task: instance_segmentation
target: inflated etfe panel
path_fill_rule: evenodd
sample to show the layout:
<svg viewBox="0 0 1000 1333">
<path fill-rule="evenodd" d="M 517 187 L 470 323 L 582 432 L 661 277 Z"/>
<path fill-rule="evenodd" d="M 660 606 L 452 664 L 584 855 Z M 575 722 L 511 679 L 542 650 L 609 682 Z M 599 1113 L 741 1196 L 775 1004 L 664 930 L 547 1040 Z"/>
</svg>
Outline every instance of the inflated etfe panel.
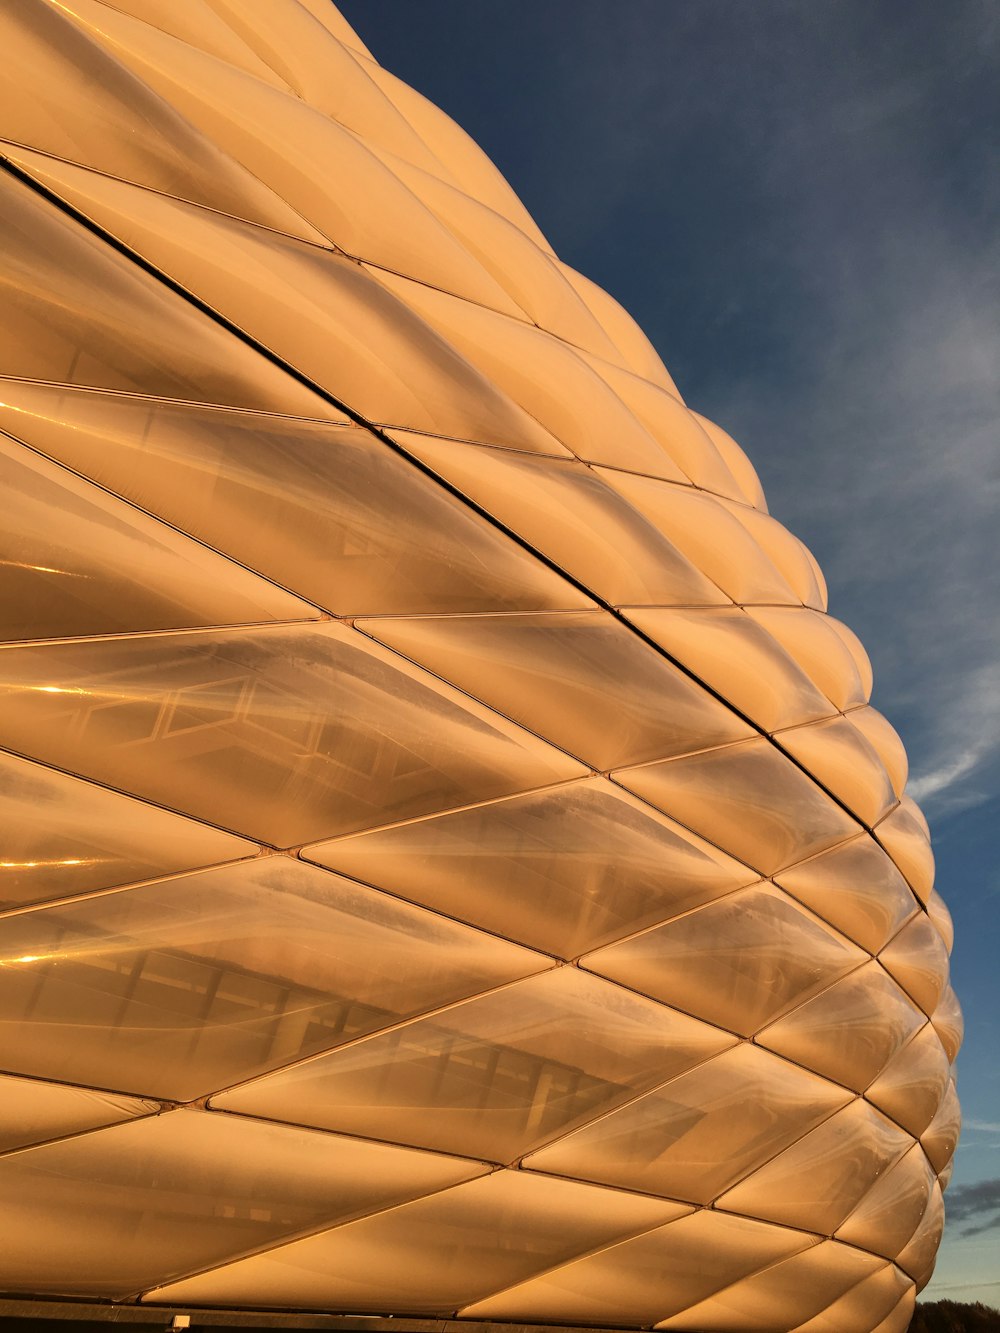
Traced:
<svg viewBox="0 0 1000 1333">
<path fill-rule="evenodd" d="M 0 327 L 0 471 L 3 482 L 0 937 L 0 1189 L 6 1221 L 0 1291 L 30 1295 L 700 1330 L 895 1333 L 932 1270 L 958 1117 L 951 1073 L 961 1020 L 947 981 L 948 913 L 934 893 L 926 824 L 905 793 L 906 758 L 892 727 L 869 706 L 871 668 L 855 636 L 827 613 L 823 580 L 808 550 L 769 515 L 753 468 L 728 434 L 686 407 L 648 340 L 611 297 L 560 261 L 495 168 L 446 116 L 384 70 L 324 0 L 26 0 L 3 9 L 2 212 L 7 311 Z"/>
</svg>

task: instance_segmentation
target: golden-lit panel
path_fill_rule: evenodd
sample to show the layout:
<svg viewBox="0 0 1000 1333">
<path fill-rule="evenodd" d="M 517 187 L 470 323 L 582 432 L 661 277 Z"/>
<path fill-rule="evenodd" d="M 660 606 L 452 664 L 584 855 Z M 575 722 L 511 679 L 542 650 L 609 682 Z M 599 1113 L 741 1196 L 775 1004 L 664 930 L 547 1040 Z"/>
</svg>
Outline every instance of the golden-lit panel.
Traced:
<svg viewBox="0 0 1000 1333">
<path fill-rule="evenodd" d="M 7 375 L 320 418 L 343 419 L 326 402 L 135 265 L 126 263 L 111 247 L 5 171 L 0 171 L 0 198 L 3 202 L 0 238 L 8 272 L 5 288 L 8 315 L 0 328 L 0 361 Z"/>
<path fill-rule="evenodd" d="M 360 428 L 217 410 L 199 406 L 0 380 L 0 427 L 157 516 L 336 614 L 572 609 L 589 605 L 586 596 L 474 514 L 384 444 Z M 316 614 L 307 606 L 298 616 Z"/>
<path fill-rule="evenodd" d="M 876 961 L 871 961 L 772 1024 L 756 1036 L 759 1043 L 780 1054 L 861 1093 L 924 1022 L 923 1015 Z"/>
<path fill-rule="evenodd" d="M 482 368 L 496 385 L 575 456 L 586 461 L 630 468 L 657 476 L 673 477 L 677 471 L 668 456 L 664 461 L 655 437 L 583 357 L 561 341 L 532 326 L 389 273 L 377 272 L 378 281 L 447 345 L 454 348 L 471 364 Z M 683 413 L 675 401 L 664 395 Z"/>
<path fill-rule="evenodd" d="M 659 1194 L 704 1205 L 852 1099 L 850 1093 L 748 1043 L 741 1043 L 679 1078 L 524 1158 L 524 1168 Z"/>
<path fill-rule="evenodd" d="M 657 1227 L 687 1211 L 681 1205 L 526 1173 L 500 1171 L 424 1198 L 289 1244 L 147 1294 L 152 1302 L 321 1308 L 340 1307 L 375 1312 L 404 1306 L 421 1315 L 444 1315 L 585 1252 Z"/>
<path fill-rule="evenodd" d="M 788 1328 L 792 1321 L 810 1318 L 860 1282 L 880 1271 L 885 1264 L 876 1257 L 831 1241 L 823 1242 L 781 1261 L 764 1271 L 732 1284 L 716 1295 L 659 1324 L 657 1328 L 695 1333 L 770 1333 L 777 1327 Z"/>
<path fill-rule="evenodd" d="M 35 902 L 59 899 L 203 866 L 253 856 L 259 851 L 256 844 L 0 750 L 0 909 L 16 908 Z"/>
<path fill-rule="evenodd" d="M 757 623 L 778 641 L 823 693 L 841 710 L 866 705 L 870 690 L 870 680 L 866 683 L 854 654 L 831 618 L 815 610 L 781 607 L 759 606 L 749 611 Z"/>
<path fill-rule="evenodd" d="M 948 955 L 943 941 L 927 915 L 918 913 L 879 954 L 879 961 L 927 1015 L 933 1013 L 948 981 Z"/>
<path fill-rule="evenodd" d="M 856 835 L 860 825 L 832 801 L 809 776 L 764 739 L 754 739 L 693 755 L 615 772 L 615 781 L 762 873 L 771 874 Z"/>
<path fill-rule="evenodd" d="M 891 1258 L 898 1254 L 915 1232 L 931 1202 L 935 1184 L 934 1173 L 921 1146 L 917 1144 L 887 1172 L 882 1176 L 838 1230 L 838 1238 L 866 1250 Z"/>
<path fill-rule="evenodd" d="M 732 892 L 756 879 L 755 873 L 606 780 L 596 778 L 308 847 L 301 853 L 308 859 L 446 914 L 549 953 L 570 959 Z"/>
<path fill-rule="evenodd" d="M 593 469 L 577 461 L 538 458 L 508 450 L 478 448 L 398 430 L 391 433 L 409 452 L 611 605 L 641 604 L 691 606 L 726 605 L 729 599 L 642 514 L 602 480 Z"/>
<path fill-rule="evenodd" d="M 949 1083 L 941 1104 L 932 1122 L 920 1137 L 921 1143 L 934 1169 L 939 1172 L 944 1170 L 953 1157 L 957 1143 L 961 1125 L 961 1114 L 953 1078 Z"/>
<path fill-rule="evenodd" d="M 186 1101 L 217 1089 L 551 966 L 550 959 L 291 859 L 275 856 L 12 916 L 4 923 L 0 978 L 0 1059 L 7 1070 L 67 1081 L 83 1082 Z"/>
<path fill-rule="evenodd" d="M 917 910 L 919 906 L 910 889 L 892 861 L 868 834 L 862 834 L 854 839 L 779 872 L 776 880 L 790 894 L 871 953 L 877 953 Z"/>
<path fill-rule="evenodd" d="M 161 1108 L 158 1102 L 97 1090 L 38 1080 L 2 1075 L 0 1079 L 0 1153 L 4 1154 L 19 1148 L 73 1135 L 103 1126 L 158 1112 Z"/>
<path fill-rule="evenodd" d="M 858 1097 L 716 1200 L 718 1208 L 790 1225 L 832 1233 L 861 1201 L 887 1169 L 914 1145 L 914 1139 Z"/>
<path fill-rule="evenodd" d="M 303 223 L 265 184 L 244 170 L 142 79 L 129 72 L 95 33 L 88 33 L 71 18 L 73 5 L 27 4 L 10 7 L 4 16 L 3 37 L 11 68 L 0 95 L 0 121 L 3 137 L 151 188 L 272 227 L 289 230 Z M 46 88 L 44 109 L 37 92 L 40 87 Z"/>
<path fill-rule="evenodd" d="M 928 1022 L 892 1059 L 866 1091 L 866 1098 L 914 1135 L 920 1135 L 926 1130 L 942 1102 L 948 1087 L 951 1072 L 949 1058 L 933 1025 Z"/>
<path fill-rule="evenodd" d="M 776 733 L 775 740 L 793 759 L 820 782 L 868 827 L 877 823 L 896 805 L 896 797 L 889 777 L 876 750 L 847 717 L 839 716 Z"/>
<path fill-rule="evenodd" d="M 550 434 L 389 290 L 355 263 L 324 249 L 60 162 L 18 153 L 32 175 L 176 282 L 191 291 L 262 346 L 369 420 L 501 444 L 509 435 L 544 452 L 559 451 Z"/>
<path fill-rule="evenodd" d="M 473 1162 L 184 1108 L 0 1157 L 0 1195 L 8 1225 L 0 1258 L 0 1281 L 7 1292 L 45 1291 L 57 1295 L 129 1300 L 145 1289 L 275 1243 L 284 1237 L 376 1211 L 479 1175 L 487 1168 Z"/>
<path fill-rule="evenodd" d="M 748 888 L 583 957 L 581 966 L 746 1037 L 866 961 L 868 956 L 770 885 Z"/>
<path fill-rule="evenodd" d="M 902 873 L 921 902 L 925 904 L 932 890 L 934 874 L 934 859 L 926 824 L 919 809 L 909 797 L 903 797 L 899 804 L 874 830 L 876 836 Z"/>
<path fill-rule="evenodd" d="M 549 1139 L 568 1131 L 735 1043 L 730 1035 L 573 968 L 562 967 L 374 1036 L 215 1097 L 212 1106 L 508 1163 Z"/>
<path fill-rule="evenodd" d="M 355 626 L 390 648 L 468 692 L 476 698 L 599 771 L 685 753 L 711 745 L 721 745 L 752 734 L 750 727 L 607 612 L 407 619 L 358 620 Z"/>
<path fill-rule="evenodd" d="M 7 306 L 0 337 L 0 471 L 8 521 L 0 545 L 0 994 L 0 1202 L 13 1220 L 0 1259 L 0 1290 L 17 1296 L 211 1306 L 740 1333 L 901 1333 L 933 1265 L 960 1121 L 952 1071 L 963 1029 L 947 971 L 953 924 L 935 890 L 927 821 L 906 793 L 907 757 L 892 725 L 871 706 L 872 665 L 853 631 L 826 614 L 827 586 L 810 550 L 770 515 L 754 466 L 729 433 L 687 405 L 649 340 L 612 296 L 562 262 L 493 163 L 449 117 L 384 69 L 329 0 L 38 0 L 0 9 L 8 78 L 0 94 L 0 232 Z"/>
<path fill-rule="evenodd" d="M 39 758 L 279 846 L 290 846 L 582 775 L 584 767 L 384 650 L 352 629 L 329 623 L 252 631 L 217 631 L 40 647 L 12 647 L 0 651 L 0 721 L 11 741 Z"/>
<path fill-rule="evenodd" d="M 686 486 L 670 484 L 650 477 L 602 468 L 597 470 L 602 479 L 642 514 L 734 602 L 740 604 L 775 603 L 797 607 L 798 598 L 787 581 L 753 537 L 724 504 L 713 496 Z"/>
<path fill-rule="evenodd" d="M 647 1234 L 583 1257 L 461 1311 L 464 1317 L 639 1326 L 648 1326 L 684 1310 L 743 1277 L 813 1245 L 816 1237 L 787 1228 L 704 1210 L 700 1210 Z"/>
<path fill-rule="evenodd" d="M 909 1324 L 913 1298 L 913 1286 L 909 1279 L 892 1264 L 885 1264 L 882 1268 L 864 1279 L 814 1317 L 793 1329 L 791 1333 L 842 1333 L 846 1329 L 871 1329 L 873 1333 L 904 1333 Z M 898 1320 L 894 1320 L 893 1315 L 909 1295 L 909 1303 Z M 872 1330 L 872 1319 L 882 1320 Z"/>
<path fill-rule="evenodd" d="M 5 641 L 70 637 L 211 625 L 305 619 L 320 616 L 315 608 L 151 518 L 17 444 L 0 435 L 0 485 L 4 493 L 5 521 L 0 541 L 0 598 L 5 608 L 2 636 Z M 51 525 L 52 514 L 60 514 L 59 525 Z"/>
<path fill-rule="evenodd" d="M 831 716 L 831 705 L 793 659 L 741 608 L 699 608 L 695 610 L 667 610 L 660 606 L 648 608 L 626 607 L 625 616 L 642 632 L 766 732 Z"/>
</svg>

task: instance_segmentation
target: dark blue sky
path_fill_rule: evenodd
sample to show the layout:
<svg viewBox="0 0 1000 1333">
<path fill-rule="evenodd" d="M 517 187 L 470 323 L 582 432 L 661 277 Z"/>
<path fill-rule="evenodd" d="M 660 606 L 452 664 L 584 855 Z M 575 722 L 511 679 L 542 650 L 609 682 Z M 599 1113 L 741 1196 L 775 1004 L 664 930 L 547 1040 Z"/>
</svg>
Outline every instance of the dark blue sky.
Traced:
<svg viewBox="0 0 1000 1333">
<path fill-rule="evenodd" d="M 831 611 L 860 633 L 874 662 L 876 703 L 900 730 L 910 752 L 913 789 L 932 822 L 940 887 L 956 918 L 955 978 L 969 1027 L 959 1080 L 967 1126 L 949 1199 L 952 1219 L 934 1282 L 926 1294 L 1000 1304 L 1000 868 L 1000 5 L 991 0 L 342 0 L 340 7 L 381 63 L 447 110 L 498 164 L 562 258 L 615 294 L 647 331 L 691 406 L 717 421 L 743 444 L 761 475 L 772 511 L 813 549 L 830 580 Z"/>
</svg>

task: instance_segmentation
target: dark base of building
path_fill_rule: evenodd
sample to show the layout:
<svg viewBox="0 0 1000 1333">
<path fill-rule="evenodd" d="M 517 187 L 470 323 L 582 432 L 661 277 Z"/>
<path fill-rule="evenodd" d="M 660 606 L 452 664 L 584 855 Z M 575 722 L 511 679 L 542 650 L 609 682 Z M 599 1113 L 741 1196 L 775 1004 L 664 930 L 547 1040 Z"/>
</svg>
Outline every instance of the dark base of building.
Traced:
<svg viewBox="0 0 1000 1333">
<path fill-rule="evenodd" d="M 131 1333 L 153 1333 L 158 1330 L 245 1328 L 267 1333 L 290 1333 L 294 1330 L 328 1330 L 332 1333 L 621 1333 L 622 1326 L 604 1329 L 566 1325 L 512 1323 L 432 1317 L 389 1316 L 357 1314 L 332 1314 L 316 1311 L 264 1311 L 248 1309 L 225 1309 L 25 1298 L 0 1298 L 0 1333 L 109 1333 L 109 1326 Z"/>
</svg>

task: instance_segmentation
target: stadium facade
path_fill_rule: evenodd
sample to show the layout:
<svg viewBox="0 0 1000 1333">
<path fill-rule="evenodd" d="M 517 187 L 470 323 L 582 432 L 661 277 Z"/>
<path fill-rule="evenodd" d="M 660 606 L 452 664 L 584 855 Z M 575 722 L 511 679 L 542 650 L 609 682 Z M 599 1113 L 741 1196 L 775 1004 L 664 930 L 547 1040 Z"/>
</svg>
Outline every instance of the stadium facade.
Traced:
<svg viewBox="0 0 1000 1333">
<path fill-rule="evenodd" d="M 961 1019 L 947 980 L 950 927 L 899 738 L 870 703 L 871 666 L 853 633 L 827 613 L 823 579 L 808 550 L 769 515 L 752 465 L 727 433 L 686 406 L 647 338 L 612 298 L 560 260 L 493 165 L 452 121 L 380 66 L 325 0 L 29 0 L 3 9 L 2 217 L 7 308 L 0 332 L 0 451 L 6 500 L 0 707 L 0 1069 L 0 1290 L 7 1298 L 704 1330 L 899 1333 L 934 1263 L 958 1118 L 952 1073 Z"/>
</svg>

